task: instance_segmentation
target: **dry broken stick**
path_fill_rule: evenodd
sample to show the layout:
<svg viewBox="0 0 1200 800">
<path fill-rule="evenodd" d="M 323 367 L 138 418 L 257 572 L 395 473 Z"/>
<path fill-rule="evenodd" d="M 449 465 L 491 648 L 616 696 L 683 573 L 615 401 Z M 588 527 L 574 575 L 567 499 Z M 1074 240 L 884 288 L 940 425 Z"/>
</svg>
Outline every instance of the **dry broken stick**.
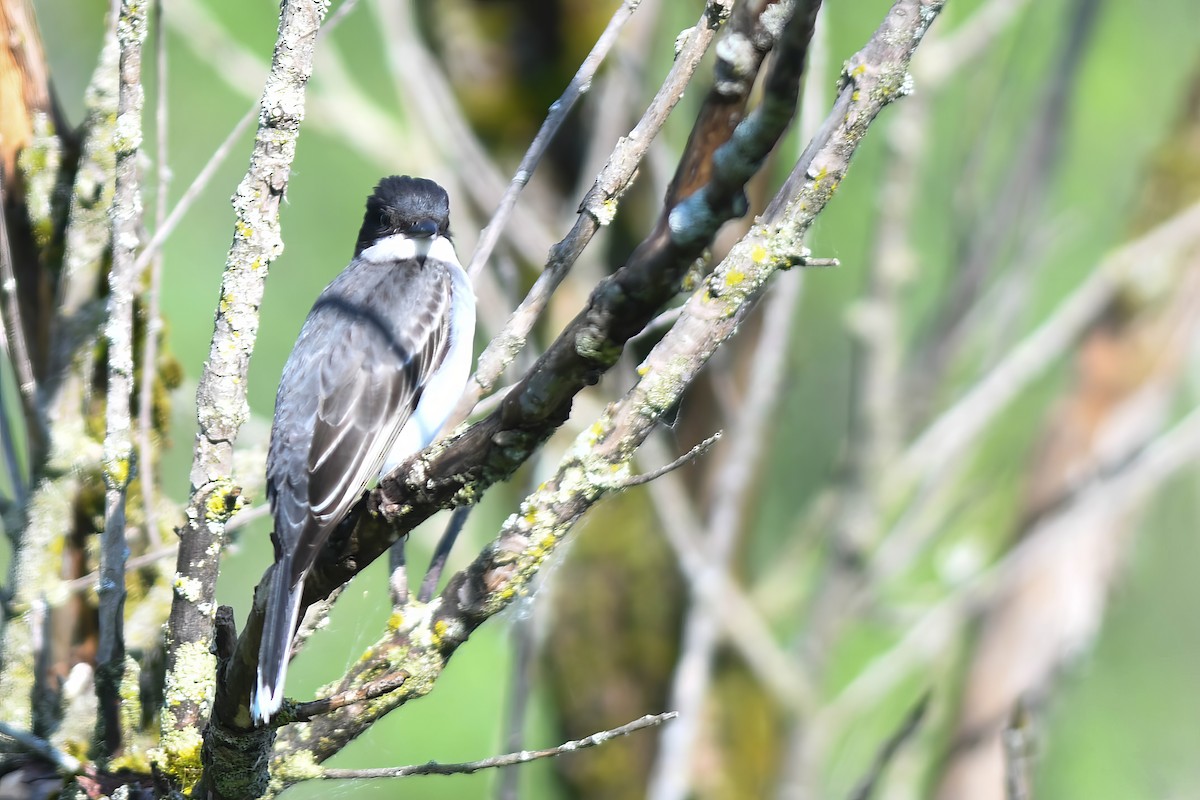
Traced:
<svg viewBox="0 0 1200 800">
<path fill-rule="evenodd" d="M 286 0 L 282 6 L 277 40 L 260 107 L 259 127 L 248 171 L 232 199 L 236 214 L 235 231 L 223 278 L 212 343 L 197 392 L 199 426 L 191 472 L 191 495 L 181 539 L 167 653 L 167 675 L 161 748 L 157 751 L 157 768 L 180 782 L 196 777 L 179 771 L 182 764 L 193 760 L 201 741 L 199 725 L 208 715 L 215 681 L 212 645 L 215 583 L 225 524 L 237 506 L 237 492 L 231 478 L 234 442 L 247 415 L 246 376 L 258 329 L 258 312 L 269 264 L 282 252 L 278 210 L 286 189 L 304 109 L 305 88 L 312 69 L 315 42 L 328 4 L 317 0 Z"/>
</svg>

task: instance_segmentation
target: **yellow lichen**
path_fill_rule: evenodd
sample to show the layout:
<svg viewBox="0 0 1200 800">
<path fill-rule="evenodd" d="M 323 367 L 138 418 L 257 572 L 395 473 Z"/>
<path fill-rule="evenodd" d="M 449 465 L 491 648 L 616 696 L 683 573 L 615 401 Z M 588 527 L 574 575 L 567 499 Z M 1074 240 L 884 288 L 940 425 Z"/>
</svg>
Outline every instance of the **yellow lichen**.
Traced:
<svg viewBox="0 0 1200 800">
<path fill-rule="evenodd" d="M 149 752 L 150 758 L 159 771 L 170 777 L 183 795 L 189 795 L 202 775 L 203 767 L 201 756 L 203 741 L 202 736 L 196 728 L 190 726 L 181 730 L 170 731 L 163 737 L 159 747 Z"/>
</svg>

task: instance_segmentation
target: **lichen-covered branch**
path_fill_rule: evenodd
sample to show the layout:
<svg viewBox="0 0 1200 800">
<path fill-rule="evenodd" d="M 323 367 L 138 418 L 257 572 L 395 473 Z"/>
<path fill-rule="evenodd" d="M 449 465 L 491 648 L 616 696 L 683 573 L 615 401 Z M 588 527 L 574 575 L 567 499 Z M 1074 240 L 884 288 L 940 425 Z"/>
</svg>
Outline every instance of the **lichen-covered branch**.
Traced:
<svg viewBox="0 0 1200 800">
<path fill-rule="evenodd" d="M 47 658 L 47 649 L 70 647 L 70 642 L 44 641 L 38 629 L 47 614 L 53 614 L 67 599 L 62 579 L 63 521 L 72 518 L 82 488 L 99 481 L 100 445 L 85 427 L 84 401 L 91 384 L 101 316 L 92 307 L 111 233 L 107 214 L 112 201 L 115 165 L 113 142 L 117 109 L 119 52 L 114 31 L 110 26 L 85 95 L 86 118 L 80 158 L 71 190 L 63 241 L 62 269 L 49 353 L 50 369 L 39 388 L 39 413 L 44 413 L 47 427 L 39 478 L 24 510 L 24 527 L 13 531 L 14 557 L 10 606 L 14 616 L 3 629 L 3 665 L 0 669 L 0 719 L 36 731 L 48 730 L 57 716 L 55 697 L 37 680 L 36 660 Z M 29 214 L 43 245 L 50 240 L 54 221 L 49 196 L 62 179 L 61 142 L 44 113 L 34 110 L 33 136 L 20 157 Z"/>
<path fill-rule="evenodd" d="M 198 773 L 201 738 L 197 725 L 208 715 L 214 687 L 215 662 L 211 652 L 215 585 L 225 523 L 238 506 L 238 494 L 232 479 L 233 444 L 247 415 L 246 376 L 258 329 L 258 312 L 268 268 L 283 248 L 277 211 L 287 187 L 305 102 L 305 88 L 311 74 L 317 33 L 329 5 L 323 0 L 287 0 L 282 4 L 277 40 L 260 107 L 259 126 L 248 170 L 232 200 L 236 216 L 233 241 L 227 258 L 210 350 L 197 391 L 199 426 L 190 478 L 191 495 L 181 536 L 167 654 L 168 672 L 162 726 L 162 744 L 157 756 L 160 769 L 178 781 Z"/>
<path fill-rule="evenodd" d="M 96 689 L 98 701 L 97 737 L 110 757 L 121 748 L 120 711 L 122 703 L 120 692 L 125 663 L 124 629 L 126 541 L 126 492 L 134 466 L 130 408 L 134 382 L 133 335 L 133 308 L 136 289 L 135 259 L 143 213 L 137 161 L 141 150 L 143 91 L 141 80 L 141 57 L 147 26 L 146 5 L 123 0 L 117 26 L 117 39 L 120 50 L 118 109 L 114 148 L 116 156 L 115 188 L 110 213 L 112 228 L 112 253 L 105 333 L 108 362 L 106 422 L 103 468 L 106 489 L 104 524 L 101 540 L 99 596 L 99 642 L 96 660 Z"/>
</svg>

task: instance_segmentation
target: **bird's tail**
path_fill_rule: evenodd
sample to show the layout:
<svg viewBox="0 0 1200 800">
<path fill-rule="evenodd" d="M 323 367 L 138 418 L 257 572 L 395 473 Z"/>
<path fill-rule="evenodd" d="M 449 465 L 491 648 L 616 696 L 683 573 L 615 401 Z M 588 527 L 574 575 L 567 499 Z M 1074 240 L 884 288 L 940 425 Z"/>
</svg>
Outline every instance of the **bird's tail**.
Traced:
<svg viewBox="0 0 1200 800">
<path fill-rule="evenodd" d="M 293 635 L 296 625 L 300 600 L 303 592 L 303 578 L 293 585 L 291 558 L 285 557 L 276 563 L 268 596 L 264 618 L 259 655 L 256 690 L 251 703 L 251 715 L 258 723 L 266 723 L 279 709 L 282 703 L 284 686 Z"/>
</svg>

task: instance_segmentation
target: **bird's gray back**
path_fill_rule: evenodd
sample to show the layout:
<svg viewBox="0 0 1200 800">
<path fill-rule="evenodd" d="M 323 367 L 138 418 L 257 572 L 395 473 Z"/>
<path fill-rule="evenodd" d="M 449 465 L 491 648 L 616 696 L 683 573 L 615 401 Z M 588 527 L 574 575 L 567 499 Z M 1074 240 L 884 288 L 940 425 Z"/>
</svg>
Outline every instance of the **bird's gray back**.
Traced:
<svg viewBox="0 0 1200 800">
<path fill-rule="evenodd" d="M 443 357 L 448 341 L 445 308 L 450 301 L 449 275 L 439 262 L 431 260 L 373 262 L 357 259 L 320 294 L 286 363 L 277 396 L 274 423 L 267 458 L 267 493 L 274 513 L 277 545 L 293 550 L 295 581 L 306 572 L 327 537 L 374 474 L 419 397 L 418 379 Z"/>
</svg>

